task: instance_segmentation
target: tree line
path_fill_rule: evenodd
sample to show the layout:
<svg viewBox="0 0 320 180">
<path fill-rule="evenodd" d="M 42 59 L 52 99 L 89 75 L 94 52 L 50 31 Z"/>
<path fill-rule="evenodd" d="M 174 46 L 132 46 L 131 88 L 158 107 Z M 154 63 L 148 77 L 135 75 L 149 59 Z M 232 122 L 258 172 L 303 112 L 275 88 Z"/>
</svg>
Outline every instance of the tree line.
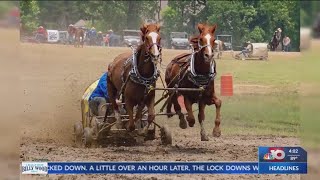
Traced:
<svg viewBox="0 0 320 180">
<path fill-rule="evenodd" d="M 229 34 L 233 36 L 234 44 L 236 46 L 241 46 L 245 41 L 258 42 L 269 42 L 271 39 L 274 31 L 279 27 L 283 30 L 283 34 L 291 37 L 292 47 L 295 51 L 299 49 L 300 35 L 300 1 L 266 1 L 256 0 L 222 1 L 216 1 L 198 0 L 190 1 L 186 0 L 176 1 L 173 0 L 168 3 L 169 6 L 162 12 L 166 32 L 173 31 L 185 31 L 189 33 L 195 33 L 195 25 L 199 22 L 217 23 L 218 25 L 217 34 Z"/>
<path fill-rule="evenodd" d="M 317 15 L 320 13 L 320 2 L 318 1 L 301 1 L 300 18 L 301 16 L 300 22 L 301 20 L 301 26 L 306 27 L 311 27 L 313 24 Z"/>
<path fill-rule="evenodd" d="M 279 26 L 283 31 L 283 35 L 288 35 L 291 39 L 293 50 L 298 50 L 300 42 L 300 1 L 273 1 L 251 0 L 227 1 L 191 0 L 168 0 L 168 6 L 161 10 L 159 0 L 153 1 L 70 1 L 66 0 L 62 1 L 29 1 L 20 1 L 21 15 L 22 23 L 26 32 L 30 32 L 38 26 L 41 25 L 51 29 L 65 29 L 68 24 L 74 23 L 81 19 L 88 20 L 89 24 L 102 31 L 112 29 L 116 32 L 125 29 L 138 29 L 142 22 L 146 19 L 155 19 L 156 15 L 161 13 L 162 29 L 164 39 L 168 38 L 169 33 L 173 31 L 184 31 L 190 34 L 196 33 L 196 24 L 201 22 L 218 23 L 218 28 L 216 34 L 229 34 L 233 36 L 233 46 L 241 46 L 245 41 L 260 42 L 270 42 L 273 33 Z"/>
</svg>

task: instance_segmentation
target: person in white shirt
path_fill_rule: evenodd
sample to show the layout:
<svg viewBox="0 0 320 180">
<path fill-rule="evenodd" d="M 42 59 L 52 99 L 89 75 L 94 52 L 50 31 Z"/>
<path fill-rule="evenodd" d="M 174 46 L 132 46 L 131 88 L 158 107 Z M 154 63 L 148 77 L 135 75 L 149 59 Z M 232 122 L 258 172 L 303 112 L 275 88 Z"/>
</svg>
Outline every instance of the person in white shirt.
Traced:
<svg viewBox="0 0 320 180">
<path fill-rule="evenodd" d="M 288 52 L 290 51 L 291 40 L 290 39 L 288 36 L 284 36 L 283 41 L 283 51 Z"/>
</svg>

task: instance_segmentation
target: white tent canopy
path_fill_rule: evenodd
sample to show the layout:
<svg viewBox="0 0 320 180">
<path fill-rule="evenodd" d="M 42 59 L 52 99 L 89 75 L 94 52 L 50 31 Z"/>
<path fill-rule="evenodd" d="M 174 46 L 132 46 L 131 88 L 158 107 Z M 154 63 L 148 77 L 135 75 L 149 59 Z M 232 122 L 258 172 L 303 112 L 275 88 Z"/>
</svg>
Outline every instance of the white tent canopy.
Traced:
<svg viewBox="0 0 320 180">
<path fill-rule="evenodd" d="M 84 20 L 80 19 L 79 21 L 74 24 L 74 26 L 79 27 L 85 27 L 86 26 L 86 22 Z"/>
</svg>

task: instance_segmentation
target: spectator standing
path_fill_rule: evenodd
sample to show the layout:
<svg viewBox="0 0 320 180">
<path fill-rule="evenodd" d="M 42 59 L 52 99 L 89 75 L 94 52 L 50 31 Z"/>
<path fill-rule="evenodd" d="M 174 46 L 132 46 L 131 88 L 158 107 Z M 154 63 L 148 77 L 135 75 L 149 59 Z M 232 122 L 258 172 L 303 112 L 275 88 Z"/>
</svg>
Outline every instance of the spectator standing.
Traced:
<svg viewBox="0 0 320 180">
<path fill-rule="evenodd" d="M 291 40 L 288 36 L 284 36 L 283 41 L 283 48 L 284 46 L 283 51 L 288 52 L 290 51 L 291 41 Z"/>
<path fill-rule="evenodd" d="M 99 31 L 97 37 L 97 45 L 99 46 L 103 46 L 103 36 L 101 31 Z"/>
</svg>

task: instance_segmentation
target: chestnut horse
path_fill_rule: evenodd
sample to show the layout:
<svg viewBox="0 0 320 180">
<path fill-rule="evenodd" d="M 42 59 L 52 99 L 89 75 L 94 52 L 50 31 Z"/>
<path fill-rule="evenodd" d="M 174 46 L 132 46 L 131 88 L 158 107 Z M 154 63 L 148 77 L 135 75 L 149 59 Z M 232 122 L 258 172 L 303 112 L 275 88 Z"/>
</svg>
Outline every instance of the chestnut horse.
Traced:
<svg viewBox="0 0 320 180">
<path fill-rule="evenodd" d="M 68 29 L 69 36 L 75 37 L 74 42 L 74 47 L 80 47 L 80 44 L 83 49 L 84 41 L 85 31 L 83 29 L 72 26 L 69 26 Z"/>
<path fill-rule="evenodd" d="M 135 53 L 125 53 L 118 55 L 108 67 L 108 74 L 107 85 L 109 97 L 115 112 L 116 122 L 117 128 L 122 128 L 122 124 L 118 106 L 115 101 L 122 95 L 124 99 L 126 109 L 129 116 L 129 121 L 125 128 L 129 131 L 135 130 L 135 122 L 141 119 L 143 109 L 146 105 L 148 109 L 148 125 L 143 129 L 142 133 L 146 133 L 147 129 L 153 121 L 155 117 L 154 103 L 155 99 L 155 91 L 151 89 L 155 87 L 159 74 L 157 67 L 157 62 L 161 59 L 160 32 L 159 34 L 160 26 L 157 24 L 145 24 L 140 28 L 141 32 L 142 44 L 138 46 Z M 134 106 L 137 106 L 137 110 L 135 118 L 133 120 L 133 110 Z"/>
<path fill-rule="evenodd" d="M 209 139 L 206 134 L 204 126 L 205 114 L 205 106 L 215 104 L 216 110 L 215 126 L 213 130 L 213 136 L 218 137 L 221 135 L 220 125 L 221 117 L 220 115 L 221 101 L 215 94 L 214 82 L 214 78 L 216 74 L 216 64 L 213 57 L 214 55 L 215 37 L 214 33 L 217 27 L 216 24 L 212 26 L 204 24 L 198 24 L 198 29 L 200 33 L 198 36 L 192 38 L 190 41 L 194 48 L 195 52 L 191 54 L 189 53 L 182 54 L 174 58 L 167 67 L 165 76 L 165 80 L 168 87 L 191 88 L 200 88 L 204 91 L 186 91 L 172 92 L 168 98 L 167 113 L 171 113 L 172 103 L 176 112 L 179 116 L 180 122 L 179 126 L 183 129 L 187 128 L 187 124 L 183 114 L 181 112 L 181 108 L 176 97 L 183 94 L 185 106 L 187 111 L 187 120 L 190 127 L 193 127 L 195 123 L 195 118 L 193 114 L 192 105 L 194 103 L 198 103 L 199 109 L 198 119 L 201 127 L 201 141 L 208 141 Z"/>
</svg>

